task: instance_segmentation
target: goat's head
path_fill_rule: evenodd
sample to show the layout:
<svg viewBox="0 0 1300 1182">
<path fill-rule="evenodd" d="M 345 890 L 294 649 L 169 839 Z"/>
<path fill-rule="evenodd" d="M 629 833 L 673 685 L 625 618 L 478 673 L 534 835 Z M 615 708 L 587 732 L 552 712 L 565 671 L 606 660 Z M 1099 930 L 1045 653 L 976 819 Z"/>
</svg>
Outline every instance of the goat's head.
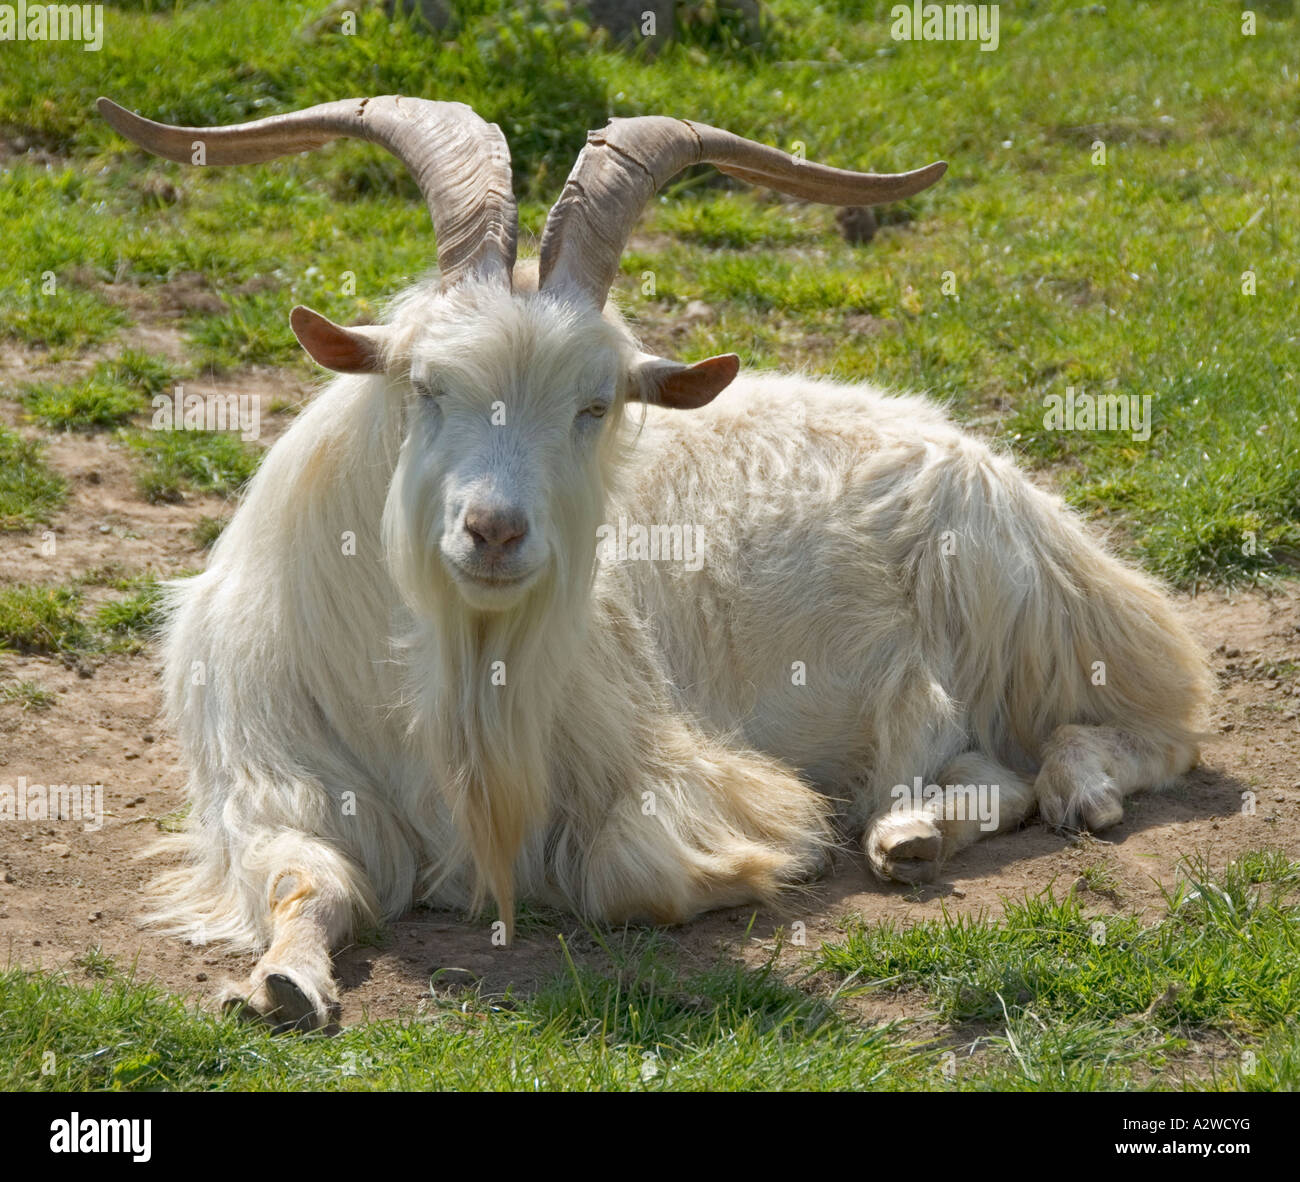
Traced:
<svg viewBox="0 0 1300 1182">
<path fill-rule="evenodd" d="M 472 610 L 509 608 L 541 581 L 589 577 L 616 447 L 617 425 L 628 400 L 688 410 L 708 404 L 735 376 L 739 360 L 731 353 L 689 365 L 643 354 L 607 301 L 625 243 L 643 206 L 664 183 L 690 164 L 711 163 L 733 176 L 810 200 L 837 205 L 875 205 L 915 194 L 943 175 L 943 163 L 897 175 L 861 174 L 813 164 L 706 125 L 664 117 L 621 119 L 590 135 L 544 228 L 537 270 L 515 267 L 516 217 L 508 150 L 501 132 L 461 104 L 388 96 L 336 102 L 236 126 L 206 129 L 158 125 L 101 98 L 100 111 L 118 131 L 150 151 L 175 161 L 220 164 L 260 161 L 350 135 L 379 143 L 399 158 L 414 175 L 435 222 L 440 284 L 417 287 L 399 299 L 387 325 L 345 328 L 302 306 L 292 310 L 291 327 L 306 350 L 322 366 L 344 373 L 385 374 L 406 409 L 406 433 L 387 508 L 389 550 L 407 595 L 440 597 L 450 583 Z"/>
</svg>

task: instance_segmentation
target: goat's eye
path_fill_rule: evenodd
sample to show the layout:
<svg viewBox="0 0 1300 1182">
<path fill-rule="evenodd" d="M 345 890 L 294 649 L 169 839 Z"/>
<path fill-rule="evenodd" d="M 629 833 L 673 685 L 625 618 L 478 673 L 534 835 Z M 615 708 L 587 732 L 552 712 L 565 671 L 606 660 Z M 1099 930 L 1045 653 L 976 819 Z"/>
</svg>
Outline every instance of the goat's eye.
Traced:
<svg viewBox="0 0 1300 1182">
<path fill-rule="evenodd" d="M 593 402 L 584 408 L 580 413 L 581 416 L 587 416 L 591 418 L 598 419 L 602 417 L 607 413 L 608 405 L 602 402 Z"/>
</svg>

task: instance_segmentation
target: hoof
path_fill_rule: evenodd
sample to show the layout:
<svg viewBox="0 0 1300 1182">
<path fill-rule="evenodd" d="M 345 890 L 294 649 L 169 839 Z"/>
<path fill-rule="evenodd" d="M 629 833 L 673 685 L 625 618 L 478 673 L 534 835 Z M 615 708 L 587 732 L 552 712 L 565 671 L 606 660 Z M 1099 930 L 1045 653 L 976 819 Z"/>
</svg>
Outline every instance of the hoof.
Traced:
<svg viewBox="0 0 1300 1182">
<path fill-rule="evenodd" d="M 915 884 L 933 882 L 938 876 L 942 865 L 943 837 L 937 818 L 927 813 L 891 814 L 876 821 L 868 833 L 865 845 L 872 870 L 883 880 Z"/>
<path fill-rule="evenodd" d="M 246 985 L 227 987 L 219 1000 L 224 1013 L 238 1015 L 242 1020 L 268 1025 L 276 1033 L 299 1032 L 337 1033 L 340 1004 L 332 995 L 314 989 L 303 978 L 283 969 L 257 969 Z"/>
</svg>

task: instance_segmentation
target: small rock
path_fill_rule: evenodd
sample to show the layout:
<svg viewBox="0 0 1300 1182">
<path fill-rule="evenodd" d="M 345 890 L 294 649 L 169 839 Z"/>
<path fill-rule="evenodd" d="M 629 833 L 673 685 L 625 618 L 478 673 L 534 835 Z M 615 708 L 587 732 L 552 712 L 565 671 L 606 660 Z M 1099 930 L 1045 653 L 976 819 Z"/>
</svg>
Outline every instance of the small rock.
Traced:
<svg viewBox="0 0 1300 1182">
<path fill-rule="evenodd" d="M 1241 650 L 1236 647 L 1231 647 L 1226 649 L 1224 655 L 1228 658 L 1235 658 L 1241 656 Z"/>
<path fill-rule="evenodd" d="M 46 844 L 42 848 L 42 852 L 48 853 L 61 858 L 68 857 L 71 852 L 71 847 L 65 843 L 55 842 Z"/>
<path fill-rule="evenodd" d="M 195 980 L 200 982 L 204 982 L 208 980 L 208 976 L 205 972 L 200 972 L 196 974 Z"/>
<path fill-rule="evenodd" d="M 145 733 L 142 737 L 142 741 L 145 743 L 153 743 L 155 740 L 155 736 L 151 733 Z"/>
<path fill-rule="evenodd" d="M 136 186 L 139 192 L 143 195 L 154 198 L 164 204 L 172 204 L 179 200 L 180 196 L 179 191 L 168 179 L 154 175 L 144 180 Z"/>
<path fill-rule="evenodd" d="M 126 754 L 124 758 L 128 761 L 138 759 L 140 754 L 137 752 L 131 752 Z"/>
<path fill-rule="evenodd" d="M 106 524 L 99 526 L 99 532 L 102 534 L 107 534 L 112 531 L 110 526 Z"/>
<path fill-rule="evenodd" d="M 835 219 L 845 240 L 852 245 L 862 245 L 871 241 L 878 229 L 878 221 L 870 206 L 852 206 L 837 209 Z"/>
<path fill-rule="evenodd" d="M 88 917 L 88 922 L 93 923 L 102 918 L 102 911 L 98 911 L 91 913 Z"/>
<path fill-rule="evenodd" d="M 953 887 L 951 892 L 953 896 L 960 899 L 966 897 L 967 892 L 962 889 L 955 887 Z"/>
</svg>

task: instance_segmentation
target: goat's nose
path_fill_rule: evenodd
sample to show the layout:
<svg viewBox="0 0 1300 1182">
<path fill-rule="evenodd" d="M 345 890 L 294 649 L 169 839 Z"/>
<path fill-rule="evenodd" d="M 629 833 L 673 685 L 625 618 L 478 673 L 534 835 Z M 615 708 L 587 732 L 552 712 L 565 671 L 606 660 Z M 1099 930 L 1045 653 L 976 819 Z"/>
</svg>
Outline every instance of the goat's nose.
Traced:
<svg viewBox="0 0 1300 1182">
<path fill-rule="evenodd" d="M 490 547 L 503 550 L 517 545 L 526 535 L 528 526 L 525 514 L 520 509 L 471 506 L 466 513 L 465 528 L 473 539 L 476 547 Z"/>
</svg>

